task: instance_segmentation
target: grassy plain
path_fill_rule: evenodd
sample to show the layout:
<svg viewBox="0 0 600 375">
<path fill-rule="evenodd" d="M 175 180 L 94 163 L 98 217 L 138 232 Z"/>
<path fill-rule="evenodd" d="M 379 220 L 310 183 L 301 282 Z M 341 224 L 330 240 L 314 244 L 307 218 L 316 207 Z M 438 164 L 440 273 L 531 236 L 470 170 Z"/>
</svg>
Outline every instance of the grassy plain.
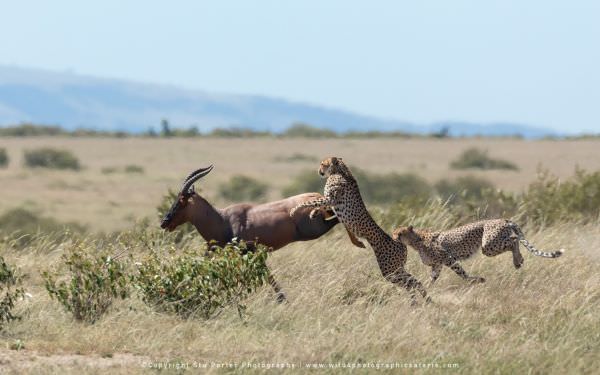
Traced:
<svg viewBox="0 0 600 375">
<path fill-rule="evenodd" d="M 93 231 L 107 231 L 125 228 L 137 218 L 154 215 L 156 206 L 168 188 L 178 189 L 182 179 L 192 170 L 212 163 L 216 166 L 213 172 L 197 184 L 207 199 L 217 205 L 230 204 L 216 194 L 219 184 L 226 182 L 232 175 L 243 174 L 266 181 L 270 186 L 267 196 L 270 200 L 280 198 L 282 189 L 301 171 L 317 168 L 319 159 L 333 155 L 341 156 L 351 165 L 376 173 L 413 172 L 432 182 L 447 177 L 474 175 L 490 179 L 498 188 L 518 192 L 535 179 L 537 169 L 540 165 L 559 177 L 567 178 L 573 175 L 576 166 L 589 170 L 600 170 L 600 141 L 540 141 L 477 139 L 330 139 L 324 140 L 302 139 L 223 139 L 215 138 L 183 139 L 95 138 L 41 137 L 37 138 L 0 138 L 0 147 L 6 147 L 11 161 L 7 169 L 0 169 L 1 192 L 0 199 L 0 212 L 19 206 L 65 221 L 77 221 L 89 225 Z M 46 146 L 70 150 L 78 157 L 82 166 L 82 171 L 56 171 L 24 168 L 22 164 L 23 150 Z M 460 171 L 451 169 L 448 164 L 469 146 L 487 149 L 492 157 L 505 159 L 516 164 L 521 170 Z M 141 166 L 145 173 L 125 173 L 124 169 L 129 165 Z M 308 156 L 297 161 L 285 160 L 295 154 Z"/>
<path fill-rule="evenodd" d="M 292 364 L 305 373 L 309 364 L 323 364 L 327 373 L 345 371 L 335 364 L 435 364 L 452 368 L 400 369 L 400 373 L 439 373 L 540 374 L 595 373 L 600 366 L 600 274 L 596 271 L 600 260 L 600 227 L 597 222 L 584 225 L 568 223 L 526 232 L 531 242 L 544 249 L 566 248 L 565 256 L 555 260 L 543 259 L 526 254 L 523 269 L 515 270 L 509 253 L 491 259 L 480 255 L 462 264 L 469 273 L 486 277 L 486 284 L 469 286 L 447 269 L 429 292 L 435 303 L 411 307 L 407 293 L 385 282 L 380 276 L 371 250 L 352 247 L 340 226 L 319 240 L 291 245 L 269 256 L 269 263 L 290 301 L 278 306 L 267 285 L 248 299 L 248 315 L 243 322 L 233 307 L 212 320 L 185 320 L 154 312 L 136 297 L 120 302 L 100 321 L 92 326 L 74 322 L 46 292 L 39 272 L 58 263 L 69 242 L 54 244 L 39 240 L 22 249 L 0 242 L 0 254 L 24 273 L 28 297 L 17 306 L 23 320 L 11 323 L 0 335 L 0 373 L 145 373 L 149 364 L 168 363 L 178 365 L 210 364 L 203 372 L 243 372 L 242 363 L 260 366 L 270 364 Z M 589 170 L 600 170 L 599 142 L 589 141 L 453 140 L 310 140 L 138 139 L 2 138 L 0 147 L 6 147 L 12 160 L 8 169 L 0 171 L 0 212 L 22 205 L 59 219 L 86 222 L 92 231 L 126 230 L 135 219 L 154 215 L 156 206 L 167 187 L 176 188 L 183 177 L 193 169 L 213 162 L 216 169 L 199 184 L 208 199 L 226 205 L 215 193 L 218 184 L 239 173 L 269 181 L 271 199 L 300 171 L 317 166 L 312 160 L 282 162 L 280 156 L 299 153 L 317 157 L 340 155 L 353 165 L 379 173 L 414 171 L 432 182 L 443 177 L 474 174 L 488 178 L 501 188 L 519 192 L 533 180 L 539 164 L 565 179 L 572 175 L 576 165 Z M 27 170 L 20 165 L 22 150 L 39 146 L 66 148 L 78 156 L 84 169 L 80 172 Z M 489 150 L 491 156 L 515 162 L 520 171 L 483 171 L 474 173 L 448 169 L 449 161 L 471 145 Z M 428 271 L 419 261 L 415 252 L 409 250 L 407 269 L 422 281 L 428 280 Z M 119 173 L 127 165 L 140 165 L 145 173 Z M 136 257 L 145 253 L 141 243 L 129 249 Z M 274 373 L 267 368 L 253 368 L 256 373 Z M 19 341 L 26 347 L 22 351 L 11 350 Z M 103 173 L 102 168 L 117 168 L 115 173 Z M 237 368 L 217 368 L 235 363 Z"/>
</svg>

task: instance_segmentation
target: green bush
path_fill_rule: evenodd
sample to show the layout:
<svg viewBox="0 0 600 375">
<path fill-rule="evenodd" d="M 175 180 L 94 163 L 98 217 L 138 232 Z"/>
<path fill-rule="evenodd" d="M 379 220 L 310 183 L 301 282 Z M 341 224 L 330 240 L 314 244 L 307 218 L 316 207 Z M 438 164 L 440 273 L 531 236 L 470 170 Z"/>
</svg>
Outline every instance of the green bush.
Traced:
<svg viewBox="0 0 600 375">
<path fill-rule="evenodd" d="M 303 171 L 296 176 L 291 183 L 282 189 L 282 196 L 287 197 L 299 194 L 313 192 L 323 193 L 324 187 L 326 180 L 319 177 L 316 169 L 312 169 Z"/>
<path fill-rule="evenodd" d="M 516 170 L 520 169 L 515 164 L 506 160 L 490 158 L 487 151 L 476 148 L 469 148 L 462 153 L 458 158 L 450 163 L 451 168 L 456 169 L 481 169 L 486 170 L 495 169 Z"/>
<path fill-rule="evenodd" d="M 71 236 L 75 233 L 84 233 L 87 229 L 83 226 L 76 223 L 61 223 L 52 218 L 42 217 L 33 212 L 23 208 L 16 208 L 7 211 L 0 216 L 0 233 L 17 237 L 16 242 L 17 246 L 25 246 L 31 241 L 33 236 L 41 233 L 48 234 L 56 234 L 55 240 L 60 241 L 67 236 Z"/>
<path fill-rule="evenodd" d="M 589 173 L 581 169 L 577 169 L 573 178 L 563 182 L 557 177 L 552 175 L 547 171 L 539 170 L 536 181 L 532 183 L 523 195 L 523 206 L 520 214 L 536 225 L 549 225 L 559 221 L 568 220 L 586 222 L 597 220 L 600 215 L 600 171 Z"/>
<path fill-rule="evenodd" d="M 260 245 L 256 252 L 248 252 L 245 242 L 236 243 L 234 242 L 222 248 L 214 246 L 212 256 L 200 256 L 197 251 L 188 248 L 181 251 L 175 251 L 173 247 L 167 254 L 153 250 L 138 266 L 138 272 L 132 278 L 133 285 L 139 291 L 144 302 L 162 312 L 173 313 L 183 318 L 199 317 L 207 319 L 213 317 L 228 305 L 234 305 L 240 315 L 246 308 L 242 300 L 264 283 L 269 273 L 266 263 L 267 255 L 266 249 Z"/>
<path fill-rule="evenodd" d="M 294 153 L 294 154 L 286 156 L 278 156 L 274 158 L 274 161 L 277 162 L 291 163 L 296 162 L 303 162 L 318 163 L 318 158 L 314 156 L 309 155 L 300 153 Z"/>
<path fill-rule="evenodd" d="M 20 319 L 19 317 L 13 314 L 12 311 L 15 305 L 15 302 L 24 296 L 24 290 L 20 287 L 21 283 L 21 278 L 16 274 L 15 270 L 8 265 L 2 256 L 0 256 L 0 296 L 3 296 L 0 302 L 0 332 L 4 327 L 4 325 L 14 320 Z"/>
<path fill-rule="evenodd" d="M 486 179 L 473 176 L 462 176 L 455 179 L 456 180 L 443 179 L 437 182 L 433 187 L 443 200 L 453 199 L 452 200 L 468 199 L 481 199 L 483 196 L 485 191 L 494 189 L 493 183 Z"/>
<path fill-rule="evenodd" d="M 360 169 L 354 168 L 353 174 L 357 181 L 363 198 L 365 201 L 377 204 L 382 204 L 392 202 L 397 202 L 408 197 L 421 196 L 427 197 L 431 195 L 432 190 L 429 184 L 421 177 L 413 173 L 406 173 L 400 174 L 396 173 L 382 174 L 370 174 Z"/>
<path fill-rule="evenodd" d="M 143 174 L 144 172 L 144 168 L 138 165 L 127 165 L 126 167 L 125 165 L 124 172 L 127 173 L 132 173 Z"/>
<path fill-rule="evenodd" d="M 0 128 L 0 136 L 17 136 L 21 137 L 28 136 L 52 136 L 68 134 L 68 132 L 61 128 L 57 126 L 53 126 L 39 125 L 27 123 L 23 123 L 18 125 Z"/>
<path fill-rule="evenodd" d="M 101 169 L 101 173 L 104 174 L 113 174 L 117 172 L 117 168 L 115 167 L 110 166 L 108 167 L 104 167 Z"/>
<path fill-rule="evenodd" d="M 125 272 L 125 265 L 115 257 L 85 242 L 77 242 L 64 254 L 62 258 L 67 270 L 66 278 L 62 277 L 61 270 L 46 271 L 42 273 L 46 288 L 51 298 L 55 299 L 72 315 L 75 320 L 90 323 L 96 322 L 109 308 L 112 304 L 114 299 L 119 298 L 124 299 L 129 296 L 128 278 Z"/>
<path fill-rule="evenodd" d="M 296 137 L 319 138 L 332 138 L 337 136 L 337 133 L 331 130 L 318 128 L 307 124 L 301 123 L 295 123 L 290 127 L 283 132 L 281 136 L 288 137 Z"/>
<path fill-rule="evenodd" d="M 403 225 L 412 225 L 418 228 L 426 228 L 433 227 L 437 229 L 446 229 L 472 221 L 477 218 L 472 213 L 465 215 L 457 210 L 446 202 L 436 198 L 414 197 L 410 197 L 394 204 L 387 210 L 383 211 L 381 215 L 375 219 L 383 227 L 392 230 L 398 226 Z"/>
<path fill-rule="evenodd" d="M 235 175 L 226 183 L 220 185 L 219 190 L 220 196 L 229 201 L 254 201 L 263 199 L 267 192 L 269 186 L 256 179 L 241 175 Z"/>
<path fill-rule="evenodd" d="M 271 132 L 265 132 L 257 131 L 247 128 L 232 127 L 230 128 L 216 128 L 211 131 L 208 136 L 228 138 L 237 138 L 260 137 L 271 136 Z"/>
<path fill-rule="evenodd" d="M 9 157 L 7 152 L 5 148 L 0 148 L 0 167 L 4 167 L 8 166 L 9 161 Z"/>
<path fill-rule="evenodd" d="M 24 155 L 25 159 L 25 165 L 28 167 L 37 167 L 57 169 L 65 169 L 80 170 L 80 165 L 78 160 L 70 151 L 64 150 L 59 150 L 51 148 L 42 148 L 38 149 L 25 151 Z"/>
</svg>

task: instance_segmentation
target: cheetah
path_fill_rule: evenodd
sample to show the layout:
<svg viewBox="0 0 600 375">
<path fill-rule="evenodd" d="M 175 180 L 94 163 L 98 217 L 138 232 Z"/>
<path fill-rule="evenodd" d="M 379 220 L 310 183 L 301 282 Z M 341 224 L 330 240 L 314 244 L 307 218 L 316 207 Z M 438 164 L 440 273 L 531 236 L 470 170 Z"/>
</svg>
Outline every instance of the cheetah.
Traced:
<svg viewBox="0 0 600 375">
<path fill-rule="evenodd" d="M 390 282 L 401 285 L 408 290 L 414 304 L 415 290 L 419 292 L 428 303 L 430 300 L 424 288 L 420 282 L 404 269 L 407 258 L 407 247 L 400 242 L 396 242 L 383 230 L 377 225 L 367 210 L 361 196 L 357 182 L 350 171 L 341 158 L 335 157 L 323 159 L 318 170 L 320 176 L 327 179 L 324 191 L 324 197 L 319 199 L 302 203 L 293 208 L 289 214 L 293 216 L 296 210 L 302 207 L 314 207 L 309 216 L 313 218 L 321 207 L 331 207 L 341 223 L 343 223 L 348 231 L 358 237 L 364 238 L 370 245 L 374 251 L 382 275 Z"/>
<path fill-rule="evenodd" d="M 533 255 L 550 258 L 556 258 L 562 255 L 563 249 L 553 252 L 544 252 L 538 250 L 526 240 L 523 233 L 517 224 L 505 219 L 490 219 L 475 222 L 449 230 L 436 232 L 427 230 L 417 230 L 410 226 L 397 227 L 392 236 L 395 241 L 400 242 L 407 246 L 413 247 L 419 254 L 423 263 L 431 267 L 432 284 L 436 281 L 440 274 L 443 265 L 447 266 L 464 279 L 473 283 L 481 283 L 486 281 L 483 277 L 468 275 L 457 261 L 466 259 L 475 254 L 481 246 L 484 255 L 491 257 L 507 251 L 512 251 L 514 267 L 518 269 L 523 265 L 523 258 L 519 250 L 519 243 L 523 244 Z"/>
</svg>

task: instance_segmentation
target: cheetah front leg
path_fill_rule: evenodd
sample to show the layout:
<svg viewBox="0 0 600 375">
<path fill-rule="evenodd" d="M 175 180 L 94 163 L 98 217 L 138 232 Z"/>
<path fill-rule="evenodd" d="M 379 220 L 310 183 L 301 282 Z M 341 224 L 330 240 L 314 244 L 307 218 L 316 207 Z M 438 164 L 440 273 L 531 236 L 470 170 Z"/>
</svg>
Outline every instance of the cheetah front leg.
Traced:
<svg viewBox="0 0 600 375">
<path fill-rule="evenodd" d="M 312 219 L 316 216 L 320 208 L 324 208 L 329 206 L 333 206 L 326 197 L 315 200 L 304 202 L 294 207 L 290 210 L 290 216 L 294 216 L 295 212 L 299 209 L 305 207 L 311 207 L 315 208 L 310 212 L 309 218 Z"/>
<path fill-rule="evenodd" d="M 449 266 L 449 268 L 450 268 L 462 278 L 472 283 L 481 283 L 485 282 L 485 278 L 476 276 L 469 276 L 458 262 L 456 262 Z"/>
</svg>

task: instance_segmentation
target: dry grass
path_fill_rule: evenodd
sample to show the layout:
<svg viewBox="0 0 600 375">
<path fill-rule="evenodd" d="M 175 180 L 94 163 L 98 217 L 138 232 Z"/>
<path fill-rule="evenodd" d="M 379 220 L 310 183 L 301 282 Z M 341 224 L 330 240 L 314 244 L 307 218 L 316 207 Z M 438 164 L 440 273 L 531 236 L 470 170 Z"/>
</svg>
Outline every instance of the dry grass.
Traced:
<svg viewBox="0 0 600 375">
<path fill-rule="evenodd" d="M 463 265 L 468 272 L 486 277 L 486 284 L 469 286 L 446 268 L 435 286 L 427 288 L 436 303 L 411 307 L 407 293 L 385 282 L 379 274 L 372 251 L 351 247 L 341 227 L 317 241 L 293 244 L 269 256 L 269 261 L 290 302 L 277 306 L 271 288 L 265 286 L 248 300 L 248 316 L 241 322 L 234 307 L 214 319 L 184 321 L 173 316 L 157 314 L 136 298 L 120 302 L 94 326 L 77 323 L 45 292 L 40 272 L 58 262 L 66 244 L 38 241 L 19 251 L 0 242 L 0 254 L 26 274 L 25 287 L 32 296 L 17 306 L 24 319 L 11 324 L 0 335 L 0 373 L 145 373 L 147 363 L 289 363 L 299 366 L 312 363 L 458 363 L 457 373 L 529 373 L 536 374 L 595 373 L 600 366 L 600 274 L 596 271 L 600 260 L 600 229 L 599 225 L 560 225 L 529 234 L 531 241 L 542 249 L 567 248 L 567 253 L 556 261 L 524 254 L 525 266 L 515 271 L 509 253 L 491 259 L 480 255 Z M 591 171 L 600 169 L 597 141 L 441 140 L 312 140 L 138 139 L 2 138 L 12 163 L 1 171 L 0 212 L 20 205 L 57 219 L 87 223 L 95 230 L 115 230 L 129 227 L 133 219 L 154 215 L 155 208 L 168 187 L 177 187 L 186 173 L 213 162 L 216 170 L 199 184 L 207 198 L 219 205 L 227 204 L 217 196 L 217 187 L 236 173 L 269 180 L 271 200 L 302 170 L 316 167 L 310 159 L 285 162 L 279 156 L 302 154 L 320 157 L 333 154 L 345 157 L 353 165 L 378 173 L 415 171 L 430 181 L 472 173 L 449 170 L 448 162 L 469 146 L 488 149 L 491 156 L 515 162 L 521 171 L 482 171 L 473 174 L 492 180 L 499 187 L 515 191 L 531 183 L 539 163 L 560 177 L 572 176 L 576 164 Z M 84 169 L 80 172 L 27 170 L 20 165 L 23 150 L 41 146 L 70 149 L 78 157 Z M 419 263 L 417 253 L 410 251 L 407 269 L 424 282 L 429 271 Z M 144 168 L 145 173 L 102 173 L 102 169 L 113 168 L 117 171 L 134 164 Z M 26 348 L 18 352 L 8 348 L 20 339 Z M 432 214 L 431 220 L 443 228 L 448 223 Z M 214 366 L 206 372 L 223 372 Z"/>
<path fill-rule="evenodd" d="M 436 303 L 411 307 L 407 293 L 387 283 L 379 276 L 372 251 L 351 247 L 341 228 L 317 241 L 294 244 L 271 255 L 269 261 L 288 295 L 289 303 L 278 306 L 269 287 L 265 286 L 248 301 L 248 316 L 241 322 L 234 308 L 209 321 L 184 321 L 172 316 L 157 314 L 135 298 L 118 303 L 109 314 L 95 325 L 75 323 L 45 292 L 39 271 L 58 261 L 64 245 L 48 248 L 44 245 L 17 251 L 3 248 L 1 252 L 27 274 L 26 286 L 33 297 L 19 305 L 24 320 L 11 324 L 0 337 L 0 347 L 7 347 L 17 339 L 24 341 L 26 350 L 19 352 L 0 350 L 3 369 L 19 372 L 73 373 L 81 369 L 92 372 L 143 372 L 142 364 L 162 362 L 183 363 L 292 363 L 299 367 L 311 363 L 458 363 L 457 373 L 593 373 L 600 365 L 600 314 L 600 275 L 598 271 L 600 231 L 597 225 L 574 227 L 565 225 L 529 234 L 533 243 L 544 249 L 566 248 L 568 253 L 556 260 L 541 259 L 525 253 L 525 266 L 518 271 L 513 268 L 510 253 L 491 258 L 480 256 L 463 264 L 471 274 L 486 276 L 487 284 L 469 286 L 446 268 L 435 286 L 428 289 Z M 429 271 L 418 262 L 416 253 L 411 251 L 407 268 L 424 282 Z"/>
<path fill-rule="evenodd" d="M 307 169 L 316 169 L 316 164 L 309 159 L 284 162 L 280 161 L 295 154 L 310 155 L 318 159 L 332 155 L 344 156 L 350 164 L 375 173 L 400 172 L 414 172 L 433 182 L 441 179 L 471 174 L 489 179 L 500 188 L 515 191 L 521 190 L 534 179 L 537 165 L 545 166 L 554 174 L 564 178 L 572 176 L 576 165 L 589 170 L 600 170 L 599 141 L 544 141 L 455 139 L 439 140 L 375 139 L 369 140 L 239 139 L 151 139 L 43 138 L 2 138 L 2 146 L 7 149 L 11 162 L 8 168 L 0 170 L 2 193 L 0 197 L 0 212 L 19 206 L 27 207 L 63 221 L 78 221 L 104 231 L 127 228 L 134 218 L 154 215 L 154 209 L 167 188 L 178 188 L 181 181 L 191 170 L 211 163 L 215 163 L 215 170 L 198 184 L 208 199 L 219 205 L 228 204 L 218 194 L 218 186 L 238 173 L 267 181 L 271 187 L 267 199 L 279 198 L 281 189 L 290 183 L 298 173 Z M 22 151 L 43 146 L 68 149 L 81 160 L 83 170 L 77 172 L 65 171 L 27 170 L 22 167 Z M 458 171 L 449 169 L 449 162 L 470 146 L 489 150 L 489 156 L 505 159 L 519 165 L 520 171 Z M 103 168 L 122 170 L 128 165 L 139 165 L 146 173 L 102 173 Z"/>
</svg>

